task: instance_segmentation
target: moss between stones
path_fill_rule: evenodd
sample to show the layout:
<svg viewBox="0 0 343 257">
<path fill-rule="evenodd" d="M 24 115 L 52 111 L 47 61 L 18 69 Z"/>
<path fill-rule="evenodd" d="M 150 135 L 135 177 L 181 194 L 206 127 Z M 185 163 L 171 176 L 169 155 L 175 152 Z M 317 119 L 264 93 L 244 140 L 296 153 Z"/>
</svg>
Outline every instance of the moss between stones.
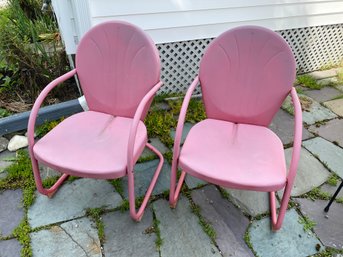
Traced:
<svg viewBox="0 0 343 257">
<path fill-rule="evenodd" d="M 308 75 L 299 75 L 301 76 L 297 76 L 296 83 L 296 84 L 300 84 L 307 88 L 314 89 L 318 90 L 322 88 L 323 87 L 319 84 L 317 82 L 314 78 Z"/>
<path fill-rule="evenodd" d="M 86 214 L 88 216 L 96 223 L 96 226 L 98 231 L 98 235 L 101 245 L 103 245 L 105 241 L 104 224 L 101 218 L 101 215 L 105 212 L 104 209 L 105 208 L 89 208 L 91 209 L 87 209 Z"/>
</svg>

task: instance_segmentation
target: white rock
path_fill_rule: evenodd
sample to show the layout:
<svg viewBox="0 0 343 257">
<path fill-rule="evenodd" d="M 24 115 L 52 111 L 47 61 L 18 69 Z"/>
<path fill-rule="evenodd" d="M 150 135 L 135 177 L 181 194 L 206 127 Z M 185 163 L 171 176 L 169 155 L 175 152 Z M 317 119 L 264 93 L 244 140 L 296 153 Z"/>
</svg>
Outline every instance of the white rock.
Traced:
<svg viewBox="0 0 343 257">
<path fill-rule="evenodd" d="M 89 109 L 88 105 L 84 96 L 78 98 L 79 103 L 83 109 L 84 111 L 88 111 Z"/>
<path fill-rule="evenodd" d="M 6 138 L 2 137 L 0 137 L 0 152 L 4 151 L 5 150 L 6 150 L 8 144 L 8 140 Z"/>
<path fill-rule="evenodd" d="M 9 151 L 15 151 L 21 148 L 28 146 L 28 138 L 24 136 L 16 135 L 13 137 L 12 137 L 8 144 L 8 147 L 7 147 Z"/>
</svg>

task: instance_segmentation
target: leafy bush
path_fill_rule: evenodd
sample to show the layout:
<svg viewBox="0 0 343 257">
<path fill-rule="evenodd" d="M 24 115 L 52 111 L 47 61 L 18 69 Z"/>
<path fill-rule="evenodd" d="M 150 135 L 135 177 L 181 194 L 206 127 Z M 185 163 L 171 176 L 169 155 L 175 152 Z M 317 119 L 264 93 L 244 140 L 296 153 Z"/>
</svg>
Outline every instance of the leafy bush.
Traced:
<svg viewBox="0 0 343 257">
<path fill-rule="evenodd" d="M 56 21 L 51 11 L 44 14 L 40 11 L 42 1 L 34 0 L 10 0 L 7 9 L 1 11 L 0 20 L 0 100 L 6 98 L 11 100 L 16 99 L 27 103 L 31 103 L 35 100 L 39 93 L 50 81 L 66 72 L 69 69 L 66 55 L 62 45 Z M 64 88 L 59 87 L 59 89 L 51 93 L 50 98 L 63 98 L 71 94 L 70 89 L 69 92 Z M 77 92 L 75 87 L 72 91 Z"/>
</svg>

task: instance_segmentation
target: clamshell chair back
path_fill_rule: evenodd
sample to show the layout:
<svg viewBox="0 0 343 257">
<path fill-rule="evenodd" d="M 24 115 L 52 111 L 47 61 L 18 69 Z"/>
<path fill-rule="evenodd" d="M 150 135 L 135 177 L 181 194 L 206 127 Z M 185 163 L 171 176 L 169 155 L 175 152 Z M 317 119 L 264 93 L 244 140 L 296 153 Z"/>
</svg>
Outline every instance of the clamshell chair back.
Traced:
<svg viewBox="0 0 343 257">
<path fill-rule="evenodd" d="M 236 189 L 269 192 L 272 223 L 272 230 L 280 229 L 285 214 L 296 172 L 300 154 L 302 130 L 301 106 L 293 85 L 296 67 L 294 57 L 290 48 L 281 36 L 271 30 L 255 26 L 243 26 L 225 32 L 212 41 L 206 50 L 200 64 L 199 74 L 192 83 L 185 96 L 180 113 L 174 143 L 170 195 L 170 205 L 175 207 L 186 173 L 198 178 L 223 187 Z M 294 106 L 295 117 L 294 140 L 292 158 L 288 174 L 285 159 L 283 145 L 279 138 L 268 126 L 288 94 L 291 94 Z M 201 86 L 207 118 L 193 126 L 189 132 L 181 149 L 180 144 L 187 109 L 192 93 L 199 82 Z M 285 189 L 278 217 L 276 216 L 275 191 Z M 178 183 L 176 181 L 178 168 L 182 170 Z"/>
<path fill-rule="evenodd" d="M 85 34 L 79 44 L 76 55 L 76 63 L 77 71 L 83 92 L 90 110 L 106 113 L 116 116 L 129 117 L 133 118 L 138 105 L 144 96 L 160 79 L 160 61 L 158 51 L 151 39 L 140 29 L 125 22 L 117 22 L 105 23 L 93 28 Z M 149 107 L 147 104 L 144 114 Z M 144 120 L 145 114 L 142 117 Z"/>
<path fill-rule="evenodd" d="M 215 39 L 208 47 L 201 61 L 200 65 L 199 78 L 203 96 L 207 117 L 217 119 L 240 123 L 268 126 L 285 98 L 291 90 L 295 77 L 296 64 L 291 49 L 282 37 L 265 28 L 253 26 L 247 26 L 243 28 L 236 28 L 225 32 Z"/>
<path fill-rule="evenodd" d="M 81 40 L 76 53 L 76 69 L 73 70 L 51 82 L 41 93 L 34 104 L 30 116 L 28 128 L 29 148 L 37 189 L 41 193 L 51 197 L 66 178 L 70 175 L 82 177 L 104 179 L 115 179 L 128 175 L 128 191 L 130 206 L 130 213 L 133 219 L 140 220 L 156 182 L 163 164 L 163 157 L 160 152 L 147 142 L 147 131 L 143 121 L 154 95 L 162 84 L 159 80 L 160 76 L 160 62 L 158 52 L 153 42 L 142 30 L 131 24 L 119 21 L 113 21 L 100 24 L 92 28 Z M 74 76 L 77 73 L 83 91 L 89 107 L 89 111 L 76 114 L 65 119 L 36 143 L 34 139 L 34 130 L 37 114 L 44 99 L 52 89 L 65 80 Z M 157 154 L 160 160 L 142 203 L 137 212 L 135 205 L 134 174 L 133 167 L 146 146 Z M 39 169 L 38 162 L 59 171 L 64 175 L 49 189 L 43 188 Z"/>
</svg>

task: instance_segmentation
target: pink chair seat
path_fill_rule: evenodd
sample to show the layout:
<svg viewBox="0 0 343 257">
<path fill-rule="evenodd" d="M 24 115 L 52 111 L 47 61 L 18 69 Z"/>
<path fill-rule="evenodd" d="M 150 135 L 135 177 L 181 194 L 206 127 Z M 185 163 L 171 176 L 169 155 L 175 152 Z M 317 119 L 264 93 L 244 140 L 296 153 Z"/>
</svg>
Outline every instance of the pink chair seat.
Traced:
<svg viewBox="0 0 343 257">
<path fill-rule="evenodd" d="M 260 191 L 275 191 L 284 187 L 286 182 L 286 167 L 284 155 L 283 146 L 280 140 L 272 131 L 265 127 L 245 124 L 237 124 L 226 121 L 211 119 L 206 119 L 193 127 L 190 131 L 182 148 L 179 159 L 179 167 L 188 173 L 199 178 L 221 186 L 233 188 Z"/>
<path fill-rule="evenodd" d="M 127 162 L 127 153 L 129 133 L 133 119 L 122 117 L 115 117 L 108 114 L 91 111 L 75 114 L 63 121 L 34 145 L 33 150 L 35 157 L 41 162 L 57 170 L 70 175 L 83 177 L 111 179 L 121 177 L 126 174 Z M 136 161 L 142 152 L 147 142 L 147 132 L 145 126 L 141 120 L 138 126 L 134 150 L 134 160 Z"/>
</svg>

